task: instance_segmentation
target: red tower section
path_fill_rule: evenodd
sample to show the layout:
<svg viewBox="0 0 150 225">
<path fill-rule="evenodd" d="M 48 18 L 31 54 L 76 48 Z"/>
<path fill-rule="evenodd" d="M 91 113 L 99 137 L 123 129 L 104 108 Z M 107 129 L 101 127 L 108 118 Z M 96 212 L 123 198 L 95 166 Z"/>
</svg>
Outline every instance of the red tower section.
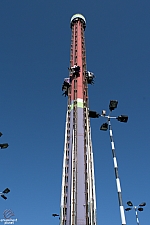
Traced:
<svg viewBox="0 0 150 225">
<path fill-rule="evenodd" d="M 74 100 L 78 98 L 81 99 L 86 98 L 86 86 L 84 85 L 85 81 L 85 76 L 84 76 L 86 72 L 86 62 L 85 45 L 84 32 L 86 25 L 85 19 L 80 16 L 80 18 L 78 17 L 77 19 L 76 15 L 72 17 L 71 22 L 72 36 L 71 43 L 71 47 L 70 66 L 74 66 L 76 63 L 79 67 L 80 65 L 80 73 L 78 77 L 74 77 L 74 82 L 72 83 L 71 100 Z M 74 96 L 73 89 L 78 93 L 75 95 Z"/>
</svg>

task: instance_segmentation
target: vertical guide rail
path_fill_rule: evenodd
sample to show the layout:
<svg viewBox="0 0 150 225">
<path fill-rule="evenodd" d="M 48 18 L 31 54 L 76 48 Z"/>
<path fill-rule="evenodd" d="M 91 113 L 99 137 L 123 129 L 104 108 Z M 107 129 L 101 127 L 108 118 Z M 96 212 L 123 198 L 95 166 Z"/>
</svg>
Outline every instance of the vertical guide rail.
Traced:
<svg viewBox="0 0 150 225">
<path fill-rule="evenodd" d="M 66 118 L 65 138 L 64 149 L 63 167 L 62 181 L 62 185 L 61 202 L 61 206 L 60 219 L 60 223 L 61 225 L 65 225 L 66 223 L 67 205 L 68 195 L 67 197 L 68 192 L 68 188 L 69 176 L 68 172 L 69 160 L 69 152 L 70 144 L 69 146 L 70 134 L 70 108 L 68 105 L 68 108 Z"/>
<path fill-rule="evenodd" d="M 85 204 L 86 220 L 86 224 L 90 224 L 90 216 L 88 200 L 90 199 L 90 183 L 89 176 L 90 178 L 89 170 L 90 172 L 89 163 L 90 159 L 89 158 L 88 137 L 88 116 L 88 108 L 87 110 L 88 104 L 88 87 L 86 79 L 86 53 L 85 42 L 84 31 L 84 27 L 81 23 L 81 37 L 82 55 L 82 64 L 83 82 L 83 109 L 84 127 L 84 161 L 85 179 Z"/>
<path fill-rule="evenodd" d="M 115 148 L 113 139 L 113 135 L 110 121 L 110 118 L 108 118 L 109 127 L 109 131 L 111 143 L 112 151 L 114 166 L 116 181 L 117 188 L 118 194 L 119 205 L 120 209 L 120 213 L 122 224 L 122 225 L 126 225 L 125 215 L 124 210 L 123 202 L 122 201 L 121 186 L 118 172 L 117 159 L 116 160 Z"/>
<path fill-rule="evenodd" d="M 62 186 L 61 201 L 61 205 L 60 220 L 60 224 L 63 225 L 64 223 L 65 218 L 64 217 L 64 205 L 65 189 L 65 185 L 66 169 L 66 152 L 67 136 L 67 121 L 68 113 L 67 111 L 66 119 L 66 123 L 65 136 L 64 151 L 63 166 L 62 182 Z"/>
<path fill-rule="evenodd" d="M 87 172 L 88 176 L 87 174 L 88 192 L 88 203 L 87 201 L 88 206 L 88 210 L 89 222 L 88 224 L 95 225 L 97 224 L 96 215 L 96 203 L 95 186 L 94 169 L 94 164 L 93 153 L 92 146 L 91 135 L 90 122 L 87 113 Z M 87 112 L 88 114 L 88 109 Z"/>
<path fill-rule="evenodd" d="M 72 185 L 71 198 L 72 203 L 71 206 L 71 216 L 70 221 L 71 219 L 71 224 L 74 225 L 75 223 L 75 217 L 76 219 L 75 210 L 75 198 L 74 193 L 75 195 L 75 187 L 74 180 L 75 182 L 74 177 L 76 172 L 75 163 L 76 162 L 75 159 L 74 143 L 74 129 L 73 132 L 73 137 L 72 152 L 72 183 L 71 181 Z"/>
<path fill-rule="evenodd" d="M 90 141 L 91 145 L 90 143 L 91 151 L 91 168 L 92 172 L 90 173 L 92 173 L 91 177 L 92 181 L 92 201 L 93 199 L 92 206 L 92 224 L 95 225 L 97 224 L 96 211 L 96 197 L 95 188 L 95 184 L 94 169 L 94 163 L 93 152 L 92 148 L 91 135 L 91 131 L 90 134 Z"/>
<path fill-rule="evenodd" d="M 73 139 L 72 156 L 72 174 L 71 195 L 71 225 L 76 225 L 76 213 L 77 201 L 76 203 L 77 196 L 76 198 L 77 192 L 77 154 L 77 115 L 77 79 L 75 76 L 72 81 L 72 87 L 73 97 L 72 101 L 73 113 Z M 73 40 L 73 64 L 78 63 L 76 62 L 77 54 L 76 56 L 77 52 L 77 25 L 76 23 L 72 30 Z"/>
<path fill-rule="evenodd" d="M 72 124 L 72 118 L 73 116 L 71 110 L 71 88 L 70 86 L 68 93 L 68 103 L 66 117 L 65 137 L 64 150 L 63 166 L 62 183 L 61 200 L 60 219 L 60 225 L 71 225 L 67 222 L 69 221 L 69 217 L 70 209 L 68 206 L 70 203 L 70 199 L 71 201 L 69 194 L 71 192 L 70 188 L 72 176 L 71 176 L 69 167 L 72 167 L 72 146 L 71 142 L 73 142 L 73 136 L 71 139 L 71 135 L 75 136 L 74 135 L 71 124 Z M 70 57 L 70 67 L 73 66 L 73 52 L 74 42 L 73 44 L 74 38 L 74 28 L 72 28 L 71 40 Z M 67 217 L 68 215 L 68 219 L 67 221 Z"/>
</svg>

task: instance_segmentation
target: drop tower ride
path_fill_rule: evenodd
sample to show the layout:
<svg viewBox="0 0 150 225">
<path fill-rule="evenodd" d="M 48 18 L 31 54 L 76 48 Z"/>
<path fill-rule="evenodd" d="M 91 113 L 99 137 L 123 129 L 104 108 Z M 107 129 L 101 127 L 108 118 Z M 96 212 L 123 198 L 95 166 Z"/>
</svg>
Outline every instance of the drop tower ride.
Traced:
<svg viewBox="0 0 150 225">
<path fill-rule="evenodd" d="M 75 14 L 71 19 L 70 23 L 71 25 L 71 42 L 70 61 L 69 74 L 69 78 L 65 78 L 62 88 L 65 92 L 64 93 L 65 96 L 68 96 L 68 101 L 66 119 L 65 137 L 64 152 L 63 167 L 62 182 L 61 205 L 60 220 L 60 225 L 96 225 L 96 203 L 95 190 L 94 167 L 93 155 L 91 137 L 91 133 L 89 116 L 88 95 L 88 84 L 92 84 L 94 76 L 91 72 L 87 71 L 86 62 L 86 57 L 85 40 L 84 33 L 86 26 L 86 21 L 82 14 Z"/>
</svg>

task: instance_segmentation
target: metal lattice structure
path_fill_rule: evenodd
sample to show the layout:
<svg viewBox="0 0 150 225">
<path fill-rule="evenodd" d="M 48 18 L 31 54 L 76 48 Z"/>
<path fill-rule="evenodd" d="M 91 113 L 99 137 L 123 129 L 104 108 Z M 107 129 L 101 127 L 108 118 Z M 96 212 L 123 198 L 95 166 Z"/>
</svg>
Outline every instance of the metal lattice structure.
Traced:
<svg viewBox="0 0 150 225">
<path fill-rule="evenodd" d="M 65 93 L 68 97 L 68 101 L 66 119 L 65 137 L 64 152 L 63 167 L 62 182 L 61 205 L 60 221 L 60 225 L 96 225 L 96 203 L 95 190 L 94 167 L 93 155 L 91 137 L 91 133 L 89 116 L 88 103 L 88 85 L 86 63 L 86 57 L 85 40 L 84 33 L 86 26 L 86 21 L 84 17 L 80 14 L 75 14 L 71 19 L 71 41 L 70 64 L 70 68 L 72 68 L 76 65 L 80 66 L 80 70 L 76 72 L 69 72 L 69 84 Z"/>
</svg>

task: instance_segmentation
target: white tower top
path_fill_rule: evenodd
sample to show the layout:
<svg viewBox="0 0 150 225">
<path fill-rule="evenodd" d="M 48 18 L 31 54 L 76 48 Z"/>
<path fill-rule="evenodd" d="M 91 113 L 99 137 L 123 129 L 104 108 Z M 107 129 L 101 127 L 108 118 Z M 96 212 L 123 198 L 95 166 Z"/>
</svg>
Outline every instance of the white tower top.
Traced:
<svg viewBox="0 0 150 225">
<path fill-rule="evenodd" d="M 86 25 L 86 22 L 85 17 L 81 14 L 77 14 L 73 15 L 70 22 L 72 28 L 73 23 L 78 20 L 81 20 L 84 26 L 85 29 Z"/>
</svg>

